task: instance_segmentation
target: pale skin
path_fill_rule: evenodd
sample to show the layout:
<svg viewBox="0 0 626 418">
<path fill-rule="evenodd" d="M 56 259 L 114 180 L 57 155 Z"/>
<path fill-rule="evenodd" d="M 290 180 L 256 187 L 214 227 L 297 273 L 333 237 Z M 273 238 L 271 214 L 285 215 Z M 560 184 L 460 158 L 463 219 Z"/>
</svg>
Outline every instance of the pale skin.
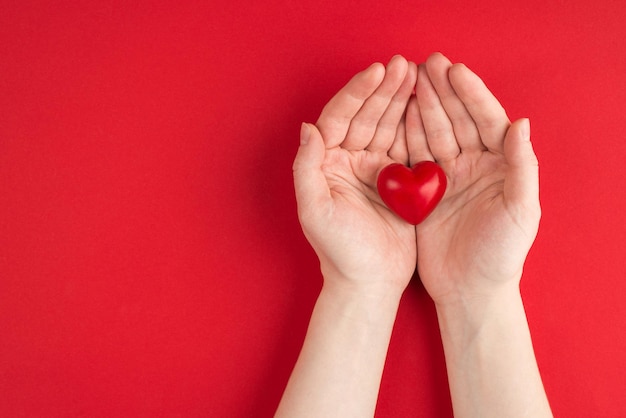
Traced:
<svg viewBox="0 0 626 418">
<path fill-rule="evenodd" d="M 528 120 L 524 119 L 511 123 L 499 102 L 475 74 L 462 64 L 453 64 L 441 54 L 434 54 L 419 67 L 397 55 L 385 66 L 376 63 L 357 75 L 325 106 L 316 124 L 303 124 L 300 148 L 293 167 L 299 217 L 305 234 L 319 257 L 324 284 L 313 313 L 303 348 L 275 416 L 280 417 L 373 417 L 388 344 L 400 298 L 416 267 L 424 286 L 436 304 L 444 347 L 454 411 L 456 417 L 552 417 L 535 359 L 519 289 L 524 261 L 537 232 L 540 215 L 537 160 L 530 144 Z M 374 187 L 379 170 L 394 161 L 409 165 L 423 160 L 435 160 L 445 171 L 449 186 L 441 203 L 423 223 L 414 228 L 385 208 Z"/>
</svg>

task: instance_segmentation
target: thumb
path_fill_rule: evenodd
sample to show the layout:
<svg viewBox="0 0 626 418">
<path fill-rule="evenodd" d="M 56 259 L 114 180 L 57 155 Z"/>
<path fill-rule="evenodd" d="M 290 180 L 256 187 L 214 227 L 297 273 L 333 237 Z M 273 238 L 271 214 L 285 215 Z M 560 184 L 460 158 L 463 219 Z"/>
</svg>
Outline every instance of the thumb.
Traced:
<svg viewBox="0 0 626 418">
<path fill-rule="evenodd" d="M 506 134 L 504 144 L 504 154 L 509 167 L 507 173 L 504 188 L 504 195 L 507 202 L 523 210 L 534 209 L 539 209 L 539 196 L 538 161 L 533 149 L 530 139 L 530 123 L 528 119 L 519 119 L 510 126 Z"/>
<path fill-rule="evenodd" d="M 300 146 L 294 161 L 293 166 L 294 185 L 299 215 L 303 214 L 328 203 L 330 199 L 330 192 L 327 181 L 321 169 L 324 160 L 326 149 L 321 134 L 315 125 L 303 123 L 301 127 L 300 138 Z"/>
</svg>

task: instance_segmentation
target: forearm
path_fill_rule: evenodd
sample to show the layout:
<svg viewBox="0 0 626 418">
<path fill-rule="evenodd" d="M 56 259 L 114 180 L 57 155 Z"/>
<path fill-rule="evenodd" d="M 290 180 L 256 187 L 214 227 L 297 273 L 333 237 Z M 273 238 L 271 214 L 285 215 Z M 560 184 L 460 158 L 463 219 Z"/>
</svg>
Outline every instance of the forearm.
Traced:
<svg viewBox="0 0 626 418">
<path fill-rule="evenodd" d="M 380 382 L 392 330 L 399 302 L 400 292 L 366 296 L 332 286 L 324 286 L 315 306 L 303 347 L 275 417 L 365 417 L 374 415 Z"/>
<path fill-rule="evenodd" d="M 446 306 L 438 306 L 437 309 L 446 359 L 453 407 L 457 418 L 470 417 L 548 417 L 552 416 L 539 373 L 532 345 L 531 338 L 521 297 L 517 285 L 503 290 L 496 298 L 466 300 Z"/>
</svg>

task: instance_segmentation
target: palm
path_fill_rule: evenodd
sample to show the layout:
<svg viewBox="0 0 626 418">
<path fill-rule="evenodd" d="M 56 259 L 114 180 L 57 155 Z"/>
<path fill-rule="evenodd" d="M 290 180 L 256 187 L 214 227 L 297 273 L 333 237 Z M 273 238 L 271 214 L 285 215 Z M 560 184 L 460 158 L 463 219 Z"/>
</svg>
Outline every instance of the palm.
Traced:
<svg viewBox="0 0 626 418">
<path fill-rule="evenodd" d="M 359 277 L 372 275 L 392 281 L 401 278 L 406 279 L 410 277 L 415 267 L 416 247 L 414 228 L 400 219 L 387 209 L 378 196 L 375 185 L 377 174 L 380 169 L 394 161 L 387 154 L 364 151 L 360 152 L 349 151 L 339 148 L 328 151 L 323 170 L 327 180 L 333 203 L 333 216 L 328 229 L 334 243 L 338 243 L 347 250 L 353 249 L 351 256 L 334 259 L 334 263 L 346 271 L 356 272 Z"/>
<path fill-rule="evenodd" d="M 400 57 L 393 57 L 385 71 L 379 63 L 356 75 L 325 107 L 315 126 L 311 126 L 311 137 L 316 138 L 313 145 L 309 144 L 306 156 L 299 154 L 294 165 L 299 214 L 305 234 L 318 254 L 323 272 L 347 279 L 347 283 L 360 285 L 369 280 L 379 284 L 393 284 L 400 288 L 407 284 L 415 268 L 416 256 L 415 229 L 397 218 L 382 204 L 375 187 L 378 172 L 386 165 L 397 160 L 408 160 L 408 152 L 404 138 L 403 116 L 416 79 L 417 67 Z"/>
<path fill-rule="evenodd" d="M 448 176 L 448 190 L 437 208 L 417 229 L 418 253 L 418 273 L 430 294 L 436 302 L 460 294 L 478 294 L 495 283 L 509 280 L 520 274 L 526 253 L 533 241 L 538 219 L 538 202 L 517 198 L 522 193 L 516 181 L 520 174 L 507 158 L 504 142 L 511 125 L 502 107 L 476 76 L 463 66 L 457 66 L 453 75 L 450 62 L 437 53 L 420 69 L 417 85 L 417 98 L 410 103 L 407 113 L 407 134 L 410 139 L 411 160 L 436 159 Z"/>
<path fill-rule="evenodd" d="M 503 187 L 505 179 L 506 162 L 503 157 L 484 152 L 477 161 L 462 157 L 446 170 L 452 180 L 445 198 L 437 209 L 417 230 L 419 254 L 418 269 L 420 276 L 426 280 L 431 294 L 436 300 L 454 292 L 454 287 L 465 284 L 458 282 L 466 278 L 485 278 L 493 280 L 510 277 L 516 272 L 507 270 L 518 265 L 518 260 L 507 260 L 514 251 L 510 251 L 507 241 L 516 232 L 511 230 L 517 228 L 507 210 L 504 198 Z M 441 277 L 456 278 L 455 282 L 443 280 L 428 280 Z M 470 166 L 472 174 L 468 177 L 467 173 Z M 494 265 L 499 268 L 494 271 Z"/>
</svg>

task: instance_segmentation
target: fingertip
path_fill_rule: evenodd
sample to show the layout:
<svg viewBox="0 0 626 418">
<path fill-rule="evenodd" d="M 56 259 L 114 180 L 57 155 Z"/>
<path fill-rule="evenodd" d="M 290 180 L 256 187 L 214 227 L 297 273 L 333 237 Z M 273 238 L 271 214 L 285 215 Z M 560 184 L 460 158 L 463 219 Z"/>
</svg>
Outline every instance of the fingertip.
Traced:
<svg viewBox="0 0 626 418">
<path fill-rule="evenodd" d="M 530 140 L 530 122 L 528 118 L 522 118 L 517 120 L 510 126 L 505 139 L 505 155 L 510 164 L 516 166 L 537 166 L 538 162 L 531 143 Z"/>
<path fill-rule="evenodd" d="M 319 164 L 323 156 L 325 146 L 322 141 L 321 145 L 316 143 L 320 141 L 321 135 L 315 126 L 315 125 L 305 122 L 301 123 L 300 138 L 300 144 L 293 166 L 294 170 L 298 170 Z"/>
<path fill-rule="evenodd" d="M 427 66 L 431 66 L 434 63 L 443 61 L 446 65 L 451 65 L 451 62 L 443 53 L 439 52 L 434 52 L 427 58 L 426 63 Z"/>
<path fill-rule="evenodd" d="M 309 140 L 310 134 L 310 127 L 306 122 L 302 122 L 301 126 L 300 135 L 300 145 L 307 145 Z"/>
<path fill-rule="evenodd" d="M 477 88 L 486 88 L 484 81 L 473 71 L 465 64 L 461 62 L 452 64 L 448 71 L 448 77 L 451 84 L 455 90 L 459 89 L 463 90 L 463 86 L 468 84 L 472 86 L 474 90 L 469 91 L 473 91 Z"/>
<path fill-rule="evenodd" d="M 397 54 L 393 56 L 392 57 L 389 61 L 389 64 L 396 62 L 408 62 L 406 58 L 400 54 Z"/>
<path fill-rule="evenodd" d="M 457 77 L 459 72 L 464 71 L 463 69 L 466 66 L 462 63 L 454 63 L 449 67 L 448 72 L 448 77 L 451 81 L 454 77 Z"/>
<path fill-rule="evenodd" d="M 308 140 L 307 145 L 311 145 L 311 147 L 318 149 L 324 150 L 326 145 L 323 138 L 321 133 L 315 124 L 310 123 L 306 123 L 307 127 L 309 131 L 308 136 Z"/>
<path fill-rule="evenodd" d="M 392 73 L 397 72 L 401 76 L 405 76 L 409 68 L 408 60 L 401 55 L 394 55 L 386 66 L 386 73 Z"/>
<path fill-rule="evenodd" d="M 367 67 L 366 71 L 370 70 L 371 71 L 377 71 L 384 70 L 385 65 L 382 63 L 377 61 L 377 62 L 372 63 L 369 67 Z"/>
<path fill-rule="evenodd" d="M 367 96 L 363 96 L 363 101 L 379 86 L 382 82 L 385 76 L 386 72 L 385 65 L 379 62 L 375 62 L 367 68 L 358 74 L 353 78 L 353 82 L 361 83 L 361 84 L 368 93 Z"/>
<path fill-rule="evenodd" d="M 363 71 L 364 75 L 367 75 L 369 80 L 372 82 L 376 82 L 380 83 L 383 80 L 385 72 L 385 65 L 380 62 L 375 62 L 370 65 L 367 69 Z"/>
<path fill-rule="evenodd" d="M 521 118 L 514 121 L 511 125 L 509 129 L 513 131 L 518 140 L 521 142 L 530 142 L 530 138 L 531 134 L 530 129 L 531 129 L 530 124 L 530 120 L 527 118 Z"/>
<path fill-rule="evenodd" d="M 528 118 L 524 118 L 519 121 L 520 126 L 519 128 L 521 139 L 525 141 L 530 141 L 530 121 Z"/>
</svg>

